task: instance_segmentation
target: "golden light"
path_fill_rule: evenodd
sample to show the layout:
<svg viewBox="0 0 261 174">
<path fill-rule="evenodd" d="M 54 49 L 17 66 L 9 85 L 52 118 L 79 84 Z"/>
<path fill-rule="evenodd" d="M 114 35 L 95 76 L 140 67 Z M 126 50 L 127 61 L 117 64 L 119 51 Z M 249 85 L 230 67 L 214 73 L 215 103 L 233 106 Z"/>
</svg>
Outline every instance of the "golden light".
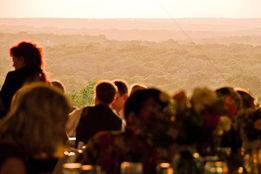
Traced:
<svg viewBox="0 0 261 174">
<path fill-rule="evenodd" d="M 209 17 L 247 18 L 252 17 L 261 17 L 261 12 L 259 8 L 261 5 L 261 0 L 209 0 L 139 0 L 22 0 L 24 1 L 16 0 L 0 0 L 0 10 L 1 12 L 0 17 L 47 17 L 70 18 L 164 18 Z"/>
</svg>

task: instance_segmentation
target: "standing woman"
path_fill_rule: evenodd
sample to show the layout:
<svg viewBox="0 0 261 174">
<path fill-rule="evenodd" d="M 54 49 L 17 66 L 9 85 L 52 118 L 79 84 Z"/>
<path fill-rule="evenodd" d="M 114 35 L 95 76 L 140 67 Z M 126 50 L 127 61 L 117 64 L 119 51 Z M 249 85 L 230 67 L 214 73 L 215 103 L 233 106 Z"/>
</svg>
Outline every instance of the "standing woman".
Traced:
<svg viewBox="0 0 261 174">
<path fill-rule="evenodd" d="M 29 42 L 21 42 L 16 46 L 12 47 L 10 50 L 10 55 L 12 58 L 14 70 L 9 72 L 8 73 L 5 79 L 4 83 L 0 92 L 0 119 L 4 117 L 7 113 L 9 110 L 12 98 L 16 91 L 22 87 L 25 83 L 35 82 L 36 81 L 47 82 L 47 78 L 43 68 L 44 64 L 43 58 L 42 55 L 42 49 L 36 46 L 36 45 Z"/>
</svg>

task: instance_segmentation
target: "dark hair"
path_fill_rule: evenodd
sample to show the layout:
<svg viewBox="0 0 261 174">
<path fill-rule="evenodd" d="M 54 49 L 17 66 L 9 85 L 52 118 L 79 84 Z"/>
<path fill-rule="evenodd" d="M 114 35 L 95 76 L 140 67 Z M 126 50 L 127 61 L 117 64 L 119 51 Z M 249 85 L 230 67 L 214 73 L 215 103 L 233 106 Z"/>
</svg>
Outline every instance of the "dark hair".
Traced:
<svg viewBox="0 0 261 174">
<path fill-rule="evenodd" d="M 11 56 L 22 57 L 24 58 L 26 65 L 31 67 L 31 66 L 40 68 L 41 70 L 43 67 L 44 63 L 42 57 L 42 49 L 37 47 L 36 45 L 29 42 L 21 42 L 16 46 L 12 47 L 10 50 L 10 54 Z"/>
<path fill-rule="evenodd" d="M 111 101 L 113 101 L 117 91 L 117 89 L 113 83 L 109 82 L 108 82 L 102 81 L 104 82 L 101 82 L 96 85 L 96 90 L 95 88 L 96 94 L 96 96 L 100 102 L 104 104 L 109 104 L 113 102 Z"/>
<path fill-rule="evenodd" d="M 44 66 L 44 63 L 42 55 L 42 48 L 37 47 L 36 45 L 29 42 L 23 42 L 25 41 L 21 42 L 17 45 L 12 47 L 10 50 L 10 55 L 12 56 L 19 57 L 23 57 L 26 65 L 24 66 L 34 69 L 36 69 L 40 74 L 41 77 L 45 82 L 47 78 L 46 75 L 43 70 Z"/>
<path fill-rule="evenodd" d="M 242 99 L 240 95 L 233 89 L 235 88 L 229 87 L 224 87 L 217 89 L 216 92 L 217 95 L 220 100 L 224 102 L 228 97 L 232 99 L 236 107 L 236 114 L 238 114 L 238 113 L 242 108 Z"/>
<path fill-rule="evenodd" d="M 118 90 L 118 93 L 122 96 L 126 94 L 128 94 L 128 87 L 126 83 L 127 82 L 125 82 L 121 80 L 118 80 L 114 81 L 114 83 L 116 86 Z"/>
<path fill-rule="evenodd" d="M 131 86 L 131 90 L 130 94 L 131 94 L 139 90 L 142 90 L 147 88 L 147 87 L 141 84 L 134 84 Z"/>
<path fill-rule="evenodd" d="M 255 99 L 252 95 L 247 92 L 243 90 L 237 90 L 236 92 L 240 95 L 242 100 L 243 105 L 243 109 L 244 107 L 245 109 L 255 107 Z"/>
<path fill-rule="evenodd" d="M 165 94 L 164 93 L 157 89 L 153 88 L 147 88 L 149 89 L 145 89 L 137 91 L 130 95 L 125 104 L 124 113 L 125 118 L 127 119 L 127 118 L 130 114 L 139 115 L 143 109 L 145 102 L 149 100 L 149 99 L 153 99 L 161 108 L 163 108 L 168 105 L 168 101 L 165 101 L 161 99 L 161 94 Z"/>
<path fill-rule="evenodd" d="M 218 88 L 216 91 L 217 95 L 220 96 L 227 96 L 232 94 L 233 92 L 234 94 L 234 89 L 231 87 L 220 87 L 222 88 Z"/>
</svg>

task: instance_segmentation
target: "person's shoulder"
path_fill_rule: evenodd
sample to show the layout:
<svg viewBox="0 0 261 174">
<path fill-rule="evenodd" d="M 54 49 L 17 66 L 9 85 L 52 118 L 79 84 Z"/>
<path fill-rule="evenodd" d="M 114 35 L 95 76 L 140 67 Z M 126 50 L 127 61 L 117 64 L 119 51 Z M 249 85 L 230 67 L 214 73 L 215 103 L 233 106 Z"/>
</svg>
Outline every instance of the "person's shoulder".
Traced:
<svg viewBox="0 0 261 174">
<path fill-rule="evenodd" d="M 6 79 L 9 80 L 23 79 L 25 74 L 22 70 L 15 70 L 13 71 L 9 71 L 7 74 Z"/>
<path fill-rule="evenodd" d="M 83 110 L 83 108 L 77 108 L 75 109 L 71 112 L 69 114 L 69 119 L 71 117 L 75 117 L 77 114 L 77 116 L 80 115 Z"/>
<path fill-rule="evenodd" d="M 109 107 L 105 105 L 99 104 L 94 106 L 89 106 L 85 108 L 89 111 L 91 111 L 95 113 L 106 113 L 110 112 L 109 109 Z"/>
<path fill-rule="evenodd" d="M 97 108 L 97 106 L 86 106 L 81 109 L 87 110 Z"/>
<path fill-rule="evenodd" d="M 100 110 L 95 106 L 86 106 L 82 108 L 82 115 L 86 115 L 90 113 L 91 112 L 95 112 L 96 110 Z"/>
<path fill-rule="evenodd" d="M 84 108 L 78 108 L 74 110 L 70 113 L 69 113 L 68 117 L 67 126 L 71 127 L 70 126 L 72 122 L 73 124 L 77 119 L 78 121 L 81 116 L 83 109 Z"/>
<path fill-rule="evenodd" d="M 95 107 L 96 106 L 84 106 L 86 107 L 81 108 L 79 112 L 78 112 L 80 115 L 80 119 L 82 120 L 86 120 L 93 119 L 93 115 L 97 115 L 100 111 L 100 109 Z M 81 123 L 81 122 L 82 121 L 78 122 Z"/>
<path fill-rule="evenodd" d="M 6 76 L 6 78 L 11 78 L 15 76 L 17 76 L 18 73 L 15 71 L 9 71 Z"/>
<path fill-rule="evenodd" d="M 12 71 L 8 71 L 7 75 L 17 74 L 16 73 L 18 72 L 14 70 Z"/>
<path fill-rule="evenodd" d="M 116 112 L 117 111 L 112 110 L 114 109 L 109 108 L 108 111 L 109 112 L 108 116 L 110 116 L 111 120 L 112 120 L 117 123 L 120 124 L 122 123 L 122 119 L 120 117 Z"/>
<path fill-rule="evenodd" d="M 4 83 L 2 87 L 2 89 L 8 87 L 9 87 L 10 83 L 11 85 L 12 83 L 14 80 L 15 78 L 16 80 L 16 75 L 14 71 L 9 71 L 6 75 Z"/>
<path fill-rule="evenodd" d="M 104 109 L 109 107 L 106 105 L 100 104 L 99 104 L 92 106 L 87 106 L 91 108 Z"/>
</svg>

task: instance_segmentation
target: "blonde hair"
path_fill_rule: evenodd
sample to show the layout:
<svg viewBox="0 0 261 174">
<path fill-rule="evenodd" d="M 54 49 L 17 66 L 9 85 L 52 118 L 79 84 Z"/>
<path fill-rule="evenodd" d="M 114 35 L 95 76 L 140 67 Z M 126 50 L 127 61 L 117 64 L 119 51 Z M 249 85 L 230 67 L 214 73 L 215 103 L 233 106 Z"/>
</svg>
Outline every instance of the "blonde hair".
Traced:
<svg viewBox="0 0 261 174">
<path fill-rule="evenodd" d="M 69 109 L 71 105 L 68 99 L 59 91 L 53 88 L 46 84 L 40 83 L 36 83 L 27 85 L 20 89 L 16 94 L 12 102 L 10 111 L 6 118 L 0 127 L 0 137 L 1 141 L 10 141 L 16 143 L 24 149 L 28 153 L 32 155 L 36 155 L 43 154 L 50 156 L 54 154 L 58 146 L 65 144 L 66 139 L 65 126 Z"/>
</svg>

